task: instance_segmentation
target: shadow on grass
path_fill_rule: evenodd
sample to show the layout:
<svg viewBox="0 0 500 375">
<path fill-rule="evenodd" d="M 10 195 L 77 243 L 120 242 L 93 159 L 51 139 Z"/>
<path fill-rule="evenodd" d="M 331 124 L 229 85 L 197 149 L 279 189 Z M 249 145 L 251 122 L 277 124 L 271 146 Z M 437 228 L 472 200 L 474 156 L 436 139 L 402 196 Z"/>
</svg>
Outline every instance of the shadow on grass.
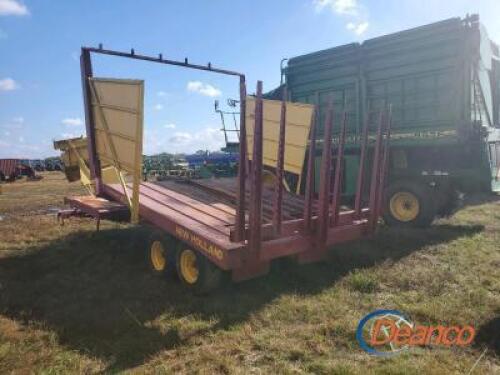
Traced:
<svg viewBox="0 0 500 375">
<path fill-rule="evenodd" d="M 207 297 L 197 297 L 186 293 L 176 281 L 166 281 L 149 274 L 144 257 L 150 231 L 146 227 L 106 230 L 97 233 L 79 232 L 63 238 L 21 256 L 0 259 L 0 313 L 25 323 L 34 321 L 57 333 L 61 344 L 85 354 L 109 361 L 111 371 L 130 368 L 141 364 L 159 351 L 185 345 L 190 338 L 181 335 L 174 321 L 190 315 L 207 322 L 209 328 L 195 331 L 190 336 L 227 329 L 236 324 L 246 321 L 251 314 L 281 295 L 289 293 L 314 294 L 334 285 L 341 277 L 355 268 L 370 267 L 389 258 L 395 261 L 427 246 L 447 242 L 459 237 L 475 235 L 482 227 L 440 225 L 424 230 L 394 230 L 383 228 L 374 239 L 337 247 L 330 261 L 311 265 L 298 266 L 291 262 L 280 262 L 268 276 L 235 285 L 230 285 Z M 167 317 L 166 332 L 147 323 L 163 314 Z M 210 327 L 209 321 L 219 322 Z"/>
<path fill-rule="evenodd" d="M 494 193 L 474 193 L 470 194 L 467 194 L 464 199 L 460 207 L 461 208 L 481 205 L 491 203 L 500 203 L 500 194 Z"/>
<path fill-rule="evenodd" d="M 494 353 L 498 356 L 500 356 L 500 315 L 499 315 L 479 327 L 474 342 L 475 345 L 481 347 L 487 347 L 490 351 Z"/>
</svg>

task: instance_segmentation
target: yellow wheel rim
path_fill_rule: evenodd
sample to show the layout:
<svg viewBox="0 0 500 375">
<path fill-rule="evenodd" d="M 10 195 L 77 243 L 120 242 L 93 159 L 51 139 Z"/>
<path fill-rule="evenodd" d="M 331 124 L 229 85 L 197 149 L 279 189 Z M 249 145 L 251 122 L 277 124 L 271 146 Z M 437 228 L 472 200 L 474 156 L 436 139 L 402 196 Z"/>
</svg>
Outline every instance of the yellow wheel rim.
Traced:
<svg viewBox="0 0 500 375">
<path fill-rule="evenodd" d="M 181 274 L 183 278 L 186 282 L 190 284 L 194 284 L 198 280 L 199 272 L 196 260 L 196 254 L 191 249 L 186 249 L 181 252 L 180 257 L 180 268 Z"/>
<path fill-rule="evenodd" d="M 165 249 L 160 241 L 154 241 L 151 246 L 150 253 L 151 263 L 156 271 L 162 271 L 165 269 L 166 265 Z"/>
<path fill-rule="evenodd" d="M 416 196 L 409 192 L 398 192 L 391 197 L 389 204 L 391 213 L 393 217 L 402 222 L 408 222 L 414 220 L 418 215 L 420 211 L 420 207 L 419 202 Z"/>
</svg>

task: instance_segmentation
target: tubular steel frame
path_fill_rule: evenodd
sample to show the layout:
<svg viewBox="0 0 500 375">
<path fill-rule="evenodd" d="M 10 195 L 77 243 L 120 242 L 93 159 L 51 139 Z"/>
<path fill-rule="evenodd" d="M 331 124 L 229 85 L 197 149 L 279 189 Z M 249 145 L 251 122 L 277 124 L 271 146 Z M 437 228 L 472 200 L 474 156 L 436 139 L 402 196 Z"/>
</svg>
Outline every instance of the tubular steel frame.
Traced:
<svg viewBox="0 0 500 375">
<path fill-rule="evenodd" d="M 283 219 L 283 202 L 287 195 L 283 190 L 286 120 L 286 92 L 282 98 L 276 173 L 277 177 L 272 202 L 272 222 L 263 223 L 263 183 L 262 179 L 263 147 L 263 117 L 262 82 L 257 82 L 253 150 L 253 161 L 248 161 L 246 123 L 246 83 L 244 74 L 212 67 L 210 63 L 206 66 L 190 64 L 186 58 L 184 62 L 163 59 L 161 54 L 157 57 L 138 55 L 132 49 L 129 54 L 100 48 L 82 48 L 81 60 L 82 78 L 91 177 L 95 178 L 97 195 L 106 195 L 116 200 L 123 200 L 122 195 L 102 185 L 96 147 L 90 99 L 89 79 L 92 75 L 91 53 L 95 53 L 149 61 L 239 77 L 240 101 L 240 126 L 239 163 L 236 190 L 234 225 L 230 229 L 227 239 L 211 238 L 209 231 L 191 229 L 199 240 L 189 243 L 223 269 L 232 271 L 233 280 L 239 281 L 260 275 L 268 271 L 271 259 L 296 254 L 299 262 L 308 262 L 323 259 L 328 246 L 373 235 L 382 205 L 383 187 L 389 155 L 389 142 L 391 119 L 391 109 L 381 111 L 378 120 L 376 137 L 372 155 L 371 176 L 369 183 L 369 200 L 367 206 L 363 206 L 364 179 L 369 153 L 368 119 L 365 119 L 361 142 L 361 157 L 354 209 L 341 211 L 340 207 L 347 115 L 344 110 L 341 114 L 339 137 L 334 149 L 332 140 L 334 123 L 333 103 L 330 98 L 324 126 L 324 137 L 318 200 L 315 199 L 315 165 L 317 124 L 319 117 L 317 108 L 313 111 L 310 134 L 302 218 Z M 140 207 L 140 213 L 147 220 L 184 241 L 189 240 L 178 233 L 178 227 L 186 226 L 186 217 L 176 214 L 171 217 L 164 216 L 148 207 Z M 208 249 L 219 249 L 225 256 L 216 256 Z M 247 179 L 250 201 L 246 203 Z M 333 161 L 335 165 L 333 181 L 331 177 Z M 248 226 L 244 215 L 248 207 Z"/>
<path fill-rule="evenodd" d="M 132 48 L 130 53 L 104 49 L 100 43 L 99 48 L 87 47 L 82 47 L 80 59 L 86 130 L 89 141 L 88 146 L 91 179 L 95 179 L 96 195 L 100 196 L 103 192 L 100 163 L 97 154 L 97 150 L 94 126 L 94 122 L 91 99 L 91 91 L 90 80 L 93 76 L 92 66 L 91 53 L 121 57 L 147 61 L 199 70 L 212 72 L 224 75 L 236 76 L 239 77 L 240 95 L 240 137 L 246 140 L 245 112 L 246 104 L 246 92 L 245 75 L 238 72 L 224 69 L 214 68 L 210 62 L 206 65 L 190 64 L 186 57 L 183 62 L 179 61 L 164 59 L 162 53 L 155 57 L 137 54 Z M 246 148 L 246 142 L 240 142 L 240 147 L 238 175 L 241 182 L 238 189 L 237 212 L 236 226 L 238 229 L 235 238 L 240 241 L 244 239 L 245 225 L 245 182 L 246 172 L 245 167 L 248 162 Z"/>
</svg>

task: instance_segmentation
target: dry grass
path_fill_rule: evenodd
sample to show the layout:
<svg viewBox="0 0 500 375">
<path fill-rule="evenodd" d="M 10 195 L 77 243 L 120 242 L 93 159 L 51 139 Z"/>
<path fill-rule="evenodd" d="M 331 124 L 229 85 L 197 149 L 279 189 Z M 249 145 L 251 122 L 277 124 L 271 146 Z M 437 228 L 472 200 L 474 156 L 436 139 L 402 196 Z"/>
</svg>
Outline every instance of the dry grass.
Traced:
<svg viewBox="0 0 500 375">
<path fill-rule="evenodd" d="M 482 352 L 488 349 L 474 372 L 488 374 L 500 371 L 500 208 L 499 200 L 479 201 L 429 229 L 399 231 L 382 228 L 376 239 L 335 249 L 328 263 L 299 266 L 287 261 L 276 263 L 270 275 L 260 279 L 229 286 L 208 297 L 187 296 L 176 282 L 162 280 L 149 275 L 143 259 L 150 228 L 104 222 L 101 233 L 94 233 L 94 223 L 88 219 L 72 219 L 63 227 L 56 225 L 52 208 L 61 206 L 63 196 L 80 192 L 79 184 L 66 184 L 61 174 L 49 173 L 41 182 L 19 182 L 4 186 L 0 199 L 0 368 L 0 373 L 90 373 L 126 371 L 140 373 L 235 373 L 420 374 L 467 373 Z M 472 324 L 480 331 L 474 346 L 463 349 L 421 348 L 388 359 L 371 357 L 360 349 L 355 339 L 355 331 L 360 318 L 376 308 L 394 308 L 402 311 L 418 323 Z"/>
</svg>

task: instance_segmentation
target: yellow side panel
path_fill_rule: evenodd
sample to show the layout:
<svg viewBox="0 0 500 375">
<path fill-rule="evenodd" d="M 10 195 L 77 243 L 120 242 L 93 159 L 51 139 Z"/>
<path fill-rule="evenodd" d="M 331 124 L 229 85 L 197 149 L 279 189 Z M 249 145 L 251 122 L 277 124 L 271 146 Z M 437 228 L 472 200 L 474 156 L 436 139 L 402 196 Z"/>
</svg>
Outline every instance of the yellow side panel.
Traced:
<svg viewBox="0 0 500 375">
<path fill-rule="evenodd" d="M 143 116 L 144 82 L 139 80 L 108 79 L 100 78 L 91 78 L 90 83 L 97 154 L 98 158 L 101 162 L 103 183 L 107 184 L 119 182 L 122 186 L 130 208 L 132 222 L 138 222 L 139 216 L 139 187 L 142 168 Z M 131 176 L 133 182 L 132 197 L 129 196 L 128 190 L 125 186 L 126 182 L 125 172 Z"/>
<path fill-rule="evenodd" d="M 305 104 L 286 102 L 286 109 L 285 153 L 284 166 L 284 170 L 300 175 L 302 171 L 304 163 L 314 108 L 314 106 Z M 275 168 L 277 163 L 277 158 L 279 135 L 279 130 L 281 111 L 281 101 L 267 100 L 263 100 L 263 164 L 267 166 Z M 247 139 L 249 158 L 252 161 L 253 143 L 253 137 L 255 117 L 255 97 L 248 96 L 246 100 L 246 117 Z"/>
<path fill-rule="evenodd" d="M 101 169 L 101 176 L 103 183 L 108 184 L 116 184 L 120 183 L 119 179 L 117 177 L 117 173 L 114 167 L 112 166 L 108 166 L 106 167 Z"/>
<path fill-rule="evenodd" d="M 96 134 L 96 143 L 98 156 L 103 162 L 108 163 L 118 162 L 120 170 L 135 174 L 137 167 L 137 151 L 141 152 L 139 156 L 142 159 L 142 115 L 143 81 L 106 79 L 95 78 L 91 81 L 93 85 L 93 98 L 94 119 Z"/>
</svg>

